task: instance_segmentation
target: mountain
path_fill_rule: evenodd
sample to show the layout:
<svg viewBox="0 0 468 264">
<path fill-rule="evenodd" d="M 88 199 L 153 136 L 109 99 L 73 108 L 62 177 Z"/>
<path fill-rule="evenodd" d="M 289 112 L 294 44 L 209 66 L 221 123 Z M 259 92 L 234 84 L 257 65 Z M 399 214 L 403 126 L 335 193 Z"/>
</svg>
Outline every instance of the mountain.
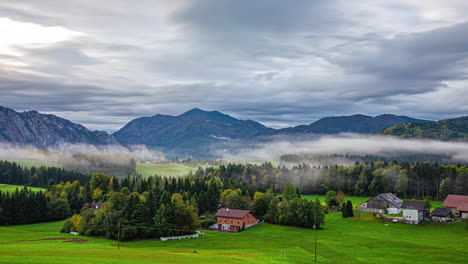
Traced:
<svg viewBox="0 0 468 264">
<path fill-rule="evenodd" d="M 143 144 L 151 148 L 157 148 L 161 149 L 170 155 L 179 155 L 199 157 L 212 157 L 210 147 L 217 143 L 227 143 L 232 140 L 247 139 L 254 137 L 262 132 L 273 131 L 273 129 L 265 127 L 261 124 L 251 120 L 240 120 L 216 111 L 206 111 L 196 108 L 177 116 L 163 115 L 157 115 L 150 117 L 142 117 L 131 121 L 118 131 L 114 133 L 115 138 L 123 145 Z"/>
<path fill-rule="evenodd" d="M 386 135 L 391 135 L 400 137 L 405 138 L 422 138 L 442 140 L 468 140 L 468 116 L 458 118 L 443 120 L 437 122 L 429 123 L 413 123 L 393 126 L 385 129 L 379 132 L 379 134 Z"/>
<path fill-rule="evenodd" d="M 79 124 L 73 123 L 67 120 L 54 115 L 37 113 L 37 111 L 17 112 L 11 109 L 0 106 L 0 141 L 21 144 L 30 144 L 40 148 L 45 148 L 62 143 L 82 143 L 96 145 L 102 145 L 119 144 L 113 136 L 101 131 L 91 131 Z"/>
<path fill-rule="evenodd" d="M 305 133 L 318 134 L 336 134 L 345 132 L 370 134 L 375 133 L 391 126 L 409 123 L 428 123 L 434 121 L 416 119 L 405 116 L 398 116 L 390 114 L 385 114 L 374 117 L 359 114 L 348 116 L 326 117 L 308 125 L 302 125 L 294 127 L 281 129 L 275 133 L 285 135 L 290 134 L 301 134 Z"/>
</svg>

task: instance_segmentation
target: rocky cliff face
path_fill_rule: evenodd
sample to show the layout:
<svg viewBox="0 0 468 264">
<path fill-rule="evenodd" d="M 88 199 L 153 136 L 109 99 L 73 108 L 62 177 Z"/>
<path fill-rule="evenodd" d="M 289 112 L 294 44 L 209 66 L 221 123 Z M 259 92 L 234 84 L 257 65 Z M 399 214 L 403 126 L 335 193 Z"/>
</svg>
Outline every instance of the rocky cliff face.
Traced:
<svg viewBox="0 0 468 264">
<path fill-rule="evenodd" d="M 0 141 L 21 144 L 30 144 L 40 148 L 45 148 L 63 143 L 80 143 L 96 145 L 119 145 L 113 136 L 101 131 L 91 131 L 79 124 L 73 123 L 65 119 L 52 115 L 38 113 L 37 111 L 29 111 L 20 113 L 8 108 L 0 107 Z"/>
</svg>

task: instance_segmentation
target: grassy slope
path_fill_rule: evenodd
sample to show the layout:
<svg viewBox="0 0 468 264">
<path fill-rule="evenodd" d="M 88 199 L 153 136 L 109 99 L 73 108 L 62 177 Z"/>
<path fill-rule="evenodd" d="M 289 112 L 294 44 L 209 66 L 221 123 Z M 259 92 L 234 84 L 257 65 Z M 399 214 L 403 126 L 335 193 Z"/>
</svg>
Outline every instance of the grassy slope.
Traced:
<svg viewBox="0 0 468 264">
<path fill-rule="evenodd" d="M 16 185 L 0 184 L 0 191 L 7 192 L 14 192 L 17 188 L 22 189 L 24 188 L 24 186 Z M 28 187 L 28 189 L 35 191 L 45 190 L 44 188 L 34 187 Z"/>
<path fill-rule="evenodd" d="M 136 169 L 137 173 L 142 175 L 146 177 L 157 175 L 164 176 L 182 176 L 187 174 L 191 171 L 194 172 L 200 167 L 206 168 L 207 167 L 217 167 L 217 165 L 205 165 L 183 164 L 156 164 L 138 163 Z"/>
<path fill-rule="evenodd" d="M 138 163 L 136 169 L 137 173 L 147 177 L 155 175 L 155 174 L 163 176 L 180 176 L 188 174 L 190 171 L 194 172 L 200 167 L 204 168 L 209 167 L 213 167 L 217 168 L 220 165 L 210 165 L 188 164 L 168 164 Z M 261 165 L 264 162 L 249 162 L 249 164 Z M 277 162 L 272 162 L 272 166 L 277 166 L 280 164 Z"/>
<path fill-rule="evenodd" d="M 19 226 L 0 227 L 0 263 L 173 263 L 311 263 L 313 258 L 313 243 L 315 231 L 307 229 L 264 224 L 252 228 L 242 233 L 229 234 L 205 231 L 206 236 L 196 239 L 163 242 L 156 240 L 135 241 L 121 243 L 121 250 L 117 251 L 117 242 L 100 238 L 83 237 L 57 233 L 62 222 Z M 423 225 L 389 224 L 386 226 L 367 215 L 360 216 L 366 220 L 350 219 L 342 219 L 339 213 L 327 215 L 326 229 L 318 232 L 318 261 L 324 263 L 466 263 L 468 259 L 468 235 L 463 223 L 434 223 Z M 80 244 L 58 240 L 37 240 L 47 238 L 77 238 L 88 239 L 87 243 Z M 195 249 L 200 253 L 190 253 Z"/>
</svg>

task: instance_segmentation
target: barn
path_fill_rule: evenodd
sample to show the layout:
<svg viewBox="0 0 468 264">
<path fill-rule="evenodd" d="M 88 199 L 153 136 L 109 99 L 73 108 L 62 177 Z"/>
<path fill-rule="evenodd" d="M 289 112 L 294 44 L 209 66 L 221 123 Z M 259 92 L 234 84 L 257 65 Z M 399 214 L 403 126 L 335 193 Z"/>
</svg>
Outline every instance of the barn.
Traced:
<svg viewBox="0 0 468 264">
<path fill-rule="evenodd" d="M 358 210 L 364 212 L 382 213 L 382 207 L 386 207 L 388 210 L 388 214 L 397 214 L 401 212 L 401 206 L 402 200 L 395 195 L 391 193 L 383 193 L 376 196 L 361 204 L 357 208 Z"/>
<path fill-rule="evenodd" d="M 460 195 L 448 195 L 442 205 L 443 206 L 449 208 L 454 216 L 456 217 L 460 217 L 464 219 L 468 219 L 468 196 Z"/>
</svg>

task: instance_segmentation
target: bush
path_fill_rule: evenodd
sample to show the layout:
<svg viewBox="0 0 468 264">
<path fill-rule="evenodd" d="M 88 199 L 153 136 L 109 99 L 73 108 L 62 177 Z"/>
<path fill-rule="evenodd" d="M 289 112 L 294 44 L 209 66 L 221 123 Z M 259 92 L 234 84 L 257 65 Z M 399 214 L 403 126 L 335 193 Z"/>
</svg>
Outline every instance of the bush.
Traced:
<svg viewBox="0 0 468 264">
<path fill-rule="evenodd" d="M 60 232 L 63 233 L 70 233 L 72 229 L 72 223 L 71 219 L 67 219 L 64 223 Z"/>
<path fill-rule="evenodd" d="M 201 219 L 200 224 L 202 228 L 207 228 L 216 223 L 217 223 L 216 220 L 208 219 L 206 220 L 202 220 Z"/>
</svg>

